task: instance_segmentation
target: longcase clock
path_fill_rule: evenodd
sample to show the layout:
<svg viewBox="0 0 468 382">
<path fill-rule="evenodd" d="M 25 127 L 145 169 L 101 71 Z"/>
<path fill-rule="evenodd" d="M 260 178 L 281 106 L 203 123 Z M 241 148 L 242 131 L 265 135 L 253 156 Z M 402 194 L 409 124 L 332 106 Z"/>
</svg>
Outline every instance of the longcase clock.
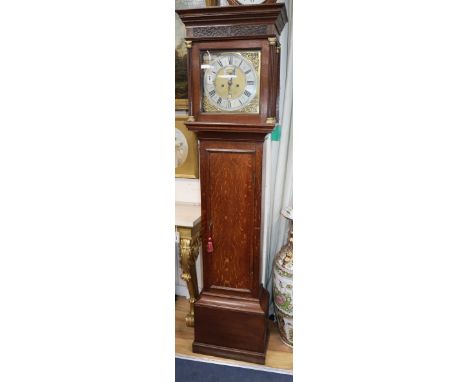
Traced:
<svg viewBox="0 0 468 382">
<path fill-rule="evenodd" d="M 268 338 L 268 316 L 269 294 L 261 283 L 261 260 L 260 251 L 261 229 L 263 144 L 266 135 L 275 127 L 278 111 L 280 46 L 278 40 L 287 18 L 284 4 L 265 4 L 259 5 L 218 7 L 177 10 L 187 32 L 189 95 L 189 117 L 186 123 L 188 129 L 196 132 L 199 139 L 203 259 L 203 289 L 195 305 L 195 338 L 192 345 L 195 352 L 264 364 Z"/>
</svg>

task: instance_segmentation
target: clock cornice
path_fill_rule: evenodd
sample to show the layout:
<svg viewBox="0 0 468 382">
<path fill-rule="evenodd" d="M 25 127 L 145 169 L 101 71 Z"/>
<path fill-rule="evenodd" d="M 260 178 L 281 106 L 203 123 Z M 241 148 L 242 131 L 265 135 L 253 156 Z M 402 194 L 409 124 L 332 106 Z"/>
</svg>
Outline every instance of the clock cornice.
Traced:
<svg viewBox="0 0 468 382">
<path fill-rule="evenodd" d="M 269 4 L 242 6 L 232 6 L 218 7 L 196 8 L 176 10 L 179 16 L 186 27 L 187 39 L 194 40 L 222 39 L 251 38 L 257 38 L 278 37 L 288 20 L 287 17 L 286 8 L 284 3 L 277 4 Z"/>
</svg>

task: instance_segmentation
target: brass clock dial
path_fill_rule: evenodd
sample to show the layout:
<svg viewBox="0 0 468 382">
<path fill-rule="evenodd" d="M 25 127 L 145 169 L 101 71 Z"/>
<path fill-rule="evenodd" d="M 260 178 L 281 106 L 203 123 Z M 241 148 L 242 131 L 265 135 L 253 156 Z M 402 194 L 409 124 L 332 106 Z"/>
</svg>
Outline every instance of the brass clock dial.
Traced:
<svg viewBox="0 0 468 382">
<path fill-rule="evenodd" d="M 202 111 L 206 113 L 259 113 L 260 67 L 260 51 L 240 52 L 212 52 L 206 51 L 202 53 L 202 63 L 203 77 L 202 82 L 203 90 Z"/>
</svg>

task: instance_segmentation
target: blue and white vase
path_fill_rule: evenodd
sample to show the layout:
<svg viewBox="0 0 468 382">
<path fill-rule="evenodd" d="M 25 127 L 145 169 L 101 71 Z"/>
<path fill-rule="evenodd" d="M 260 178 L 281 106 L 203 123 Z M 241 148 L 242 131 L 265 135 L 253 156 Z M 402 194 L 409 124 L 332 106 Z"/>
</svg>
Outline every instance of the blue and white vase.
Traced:
<svg viewBox="0 0 468 382">
<path fill-rule="evenodd" d="M 282 341 L 287 345 L 293 347 L 293 227 L 293 212 L 292 208 L 284 208 L 281 213 L 284 217 L 290 220 L 290 227 L 288 240 L 275 257 L 273 264 L 273 289 L 274 307 L 277 323 Z"/>
</svg>

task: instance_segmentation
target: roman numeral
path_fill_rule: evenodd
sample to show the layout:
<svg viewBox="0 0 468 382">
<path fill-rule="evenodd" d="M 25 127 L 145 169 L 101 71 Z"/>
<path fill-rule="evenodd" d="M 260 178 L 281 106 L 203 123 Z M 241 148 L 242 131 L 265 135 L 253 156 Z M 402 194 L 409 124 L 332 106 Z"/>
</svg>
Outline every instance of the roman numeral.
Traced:
<svg viewBox="0 0 468 382">
<path fill-rule="evenodd" d="M 229 65 L 232 65 L 233 61 L 233 57 L 231 56 L 229 56 Z"/>
<path fill-rule="evenodd" d="M 254 85 L 255 83 L 255 81 L 249 80 L 248 82 L 247 80 L 247 85 Z"/>
<path fill-rule="evenodd" d="M 239 68 L 242 64 L 243 62 L 243 60 L 242 59 L 241 59 L 238 65 Z"/>
<path fill-rule="evenodd" d="M 245 70 L 245 74 L 247 74 L 251 72 L 251 69 L 250 69 L 246 71 Z"/>
<path fill-rule="evenodd" d="M 222 67 L 223 67 L 223 64 L 221 60 L 217 60 L 218 65 Z"/>
<path fill-rule="evenodd" d="M 245 90 L 244 93 L 247 97 L 250 97 L 251 95 L 251 93 L 247 90 Z"/>
<path fill-rule="evenodd" d="M 213 97 L 216 93 L 216 92 L 214 89 L 209 92 L 210 97 Z"/>
<path fill-rule="evenodd" d="M 231 102 L 229 99 L 227 102 L 227 107 L 230 108 L 231 108 Z"/>
<path fill-rule="evenodd" d="M 217 104 L 220 105 L 222 101 L 222 99 L 220 96 L 217 101 Z"/>
</svg>

